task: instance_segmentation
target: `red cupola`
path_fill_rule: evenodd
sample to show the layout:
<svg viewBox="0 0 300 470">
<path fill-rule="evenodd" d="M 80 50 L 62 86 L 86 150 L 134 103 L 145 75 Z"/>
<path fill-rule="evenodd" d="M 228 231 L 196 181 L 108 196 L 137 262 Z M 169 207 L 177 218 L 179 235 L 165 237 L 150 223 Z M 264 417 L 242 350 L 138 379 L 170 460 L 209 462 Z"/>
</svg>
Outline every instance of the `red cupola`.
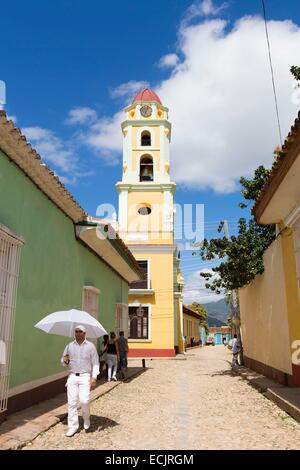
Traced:
<svg viewBox="0 0 300 470">
<path fill-rule="evenodd" d="M 155 92 L 148 88 L 144 88 L 146 89 L 141 90 L 134 98 L 132 103 L 135 103 L 137 101 L 143 101 L 156 102 L 160 104 L 162 104 L 159 97 L 158 96 Z"/>
</svg>

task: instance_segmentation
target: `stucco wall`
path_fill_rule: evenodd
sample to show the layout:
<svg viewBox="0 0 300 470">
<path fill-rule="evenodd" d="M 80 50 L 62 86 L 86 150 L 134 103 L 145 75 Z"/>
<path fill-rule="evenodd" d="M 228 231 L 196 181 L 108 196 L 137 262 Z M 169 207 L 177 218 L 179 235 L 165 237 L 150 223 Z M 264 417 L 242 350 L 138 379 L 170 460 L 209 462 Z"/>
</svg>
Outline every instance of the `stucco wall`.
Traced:
<svg viewBox="0 0 300 470">
<path fill-rule="evenodd" d="M 128 193 L 128 226 L 127 228 L 129 232 L 149 232 L 147 239 L 138 241 L 140 244 L 147 243 L 156 244 L 168 244 L 173 243 L 173 232 L 163 232 L 164 206 L 164 192 L 139 191 L 137 192 L 133 191 Z M 140 204 L 149 204 L 152 211 L 150 215 L 146 216 L 138 214 L 137 209 Z M 137 242 L 128 240 L 128 244 L 135 243 Z"/>
<path fill-rule="evenodd" d="M 194 342 L 198 342 L 200 338 L 199 331 L 199 329 L 200 321 L 193 317 L 187 314 L 183 313 L 183 335 L 186 336 L 186 344 L 190 344 L 191 340 L 191 336 L 192 337 L 194 338 Z"/>
<path fill-rule="evenodd" d="M 242 337 L 244 353 L 247 357 L 289 374 L 292 372 L 291 364 L 290 343 L 288 328 L 288 320 L 285 283 L 284 277 L 282 253 L 282 244 L 280 236 L 272 244 L 265 253 L 264 258 L 265 272 L 261 275 L 257 276 L 253 282 L 248 286 L 240 289 L 239 293 L 242 331 Z"/>
<path fill-rule="evenodd" d="M 12 359 L 10 381 L 10 388 L 42 378 L 54 375 L 65 370 L 60 364 L 60 356 L 68 338 L 45 334 L 32 326 L 46 315 L 54 311 L 75 308 L 82 309 L 82 294 L 84 285 L 92 285 L 100 289 L 99 310 L 98 318 L 108 331 L 114 329 L 116 302 L 127 303 L 128 293 L 128 284 L 106 265 L 91 251 L 76 240 L 73 222 L 46 197 L 19 168 L 0 152 L 0 223 L 6 226 L 25 239 L 25 243 L 21 250 L 19 281 L 18 285 Z"/>
<path fill-rule="evenodd" d="M 135 303 L 135 299 L 143 305 L 149 305 L 151 313 L 149 324 L 151 335 L 151 340 L 133 341 L 129 340 L 131 349 L 170 349 L 174 348 L 174 306 L 173 283 L 173 253 L 151 254 L 139 254 L 135 254 L 136 259 L 149 260 L 150 264 L 150 273 L 151 287 L 154 291 L 154 295 L 146 295 L 130 294 L 128 304 Z"/>
</svg>

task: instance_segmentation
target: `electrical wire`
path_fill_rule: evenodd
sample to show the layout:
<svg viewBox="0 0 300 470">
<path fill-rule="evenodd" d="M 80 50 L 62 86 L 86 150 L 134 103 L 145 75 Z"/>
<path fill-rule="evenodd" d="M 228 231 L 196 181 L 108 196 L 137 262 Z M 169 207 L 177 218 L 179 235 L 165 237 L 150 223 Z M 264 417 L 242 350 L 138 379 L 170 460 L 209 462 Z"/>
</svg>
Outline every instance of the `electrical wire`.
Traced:
<svg viewBox="0 0 300 470">
<path fill-rule="evenodd" d="M 274 95 L 275 105 L 277 120 L 279 135 L 280 141 L 281 147 L 282 145 L 282 137 L 280 121 L 279 116 L 278 102 L 277 99 L 275 83 L 273 67 L 272 61 L 271 50 L 268 31 L 266 13 L 265 2 L 266 1 L 262 0 L 263 15 L 264 15 L 265 28 L 267 43 L 268 49 L 269 59 L 271 74 L 273 90 Z"/>
</svg>

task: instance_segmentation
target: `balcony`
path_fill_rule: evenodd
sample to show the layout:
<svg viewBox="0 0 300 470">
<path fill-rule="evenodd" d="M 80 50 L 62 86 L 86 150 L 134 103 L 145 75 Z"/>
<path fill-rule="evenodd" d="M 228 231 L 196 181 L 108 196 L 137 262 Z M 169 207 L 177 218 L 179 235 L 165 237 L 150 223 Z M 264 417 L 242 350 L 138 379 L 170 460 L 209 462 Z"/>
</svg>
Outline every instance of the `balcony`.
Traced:
<svg viewBox="0 0 300 470">
<path fill-rule="evenodd" d="M 147 280 L 143 280 L 139 281 L 135 281 L 130 284 L 129 293 L 129 295 L 154 295 L 154 291 L 151 287 L 151 281 Z"/>
</svg>

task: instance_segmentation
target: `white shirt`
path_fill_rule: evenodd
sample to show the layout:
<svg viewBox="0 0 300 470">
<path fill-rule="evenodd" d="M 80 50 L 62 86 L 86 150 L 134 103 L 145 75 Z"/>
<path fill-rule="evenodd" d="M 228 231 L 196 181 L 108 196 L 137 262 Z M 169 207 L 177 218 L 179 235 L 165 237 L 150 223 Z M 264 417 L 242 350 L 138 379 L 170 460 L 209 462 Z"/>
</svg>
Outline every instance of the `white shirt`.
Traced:
<svg viewBox="0 0 300 470">
<path fill-rule="evenodd" d="M 240 344 L 238 338 L 234 338 L 232 342 L 232 353 L 235 354 L 239 352 L 240 350 Z"/>
<path fill-rule="evenodd" d="M 79 344 L 75 340 L 67 345 L 63 353 L 63 356 L 69 354 L 70 364 L 69 362 L 70 371 L 74 373 L 88 373 L 92 375 L 92 378 L 96 379 L 99 372 L 99 358 L 94 344 L 86 340 Z M 61 360 L 62 364 L 65 365 L 62 356 Z"/>
</svg>

